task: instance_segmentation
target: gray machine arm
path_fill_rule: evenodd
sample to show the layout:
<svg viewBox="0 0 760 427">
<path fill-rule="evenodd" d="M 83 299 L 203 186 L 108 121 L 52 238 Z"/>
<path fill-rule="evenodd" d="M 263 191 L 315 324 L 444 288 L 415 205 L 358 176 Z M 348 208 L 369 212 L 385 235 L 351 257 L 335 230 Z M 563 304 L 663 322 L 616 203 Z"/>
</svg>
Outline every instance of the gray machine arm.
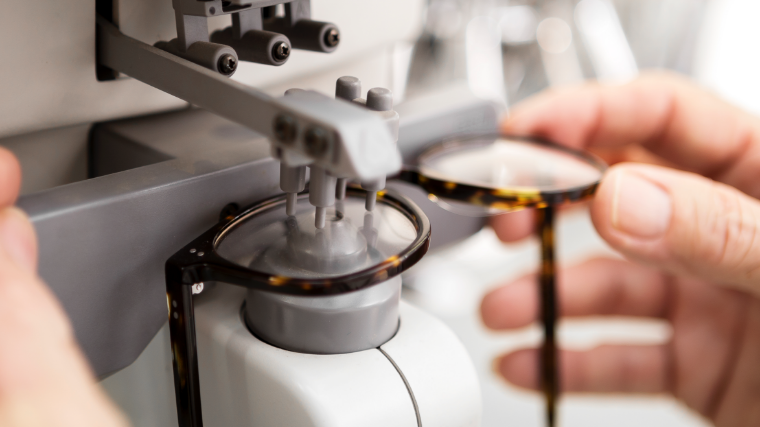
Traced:
<svg viewBox="0 0 760 427">
<path fill-rule="evenodd" d="M 310 163 L 321 167 L 336 176 L 360 179 L 373 179 L 397 172 L 401 166 L 401 158 L 394 141 L 386 125 L 381 119 L 360 107 L 310 91 L 299 91 L 284 98 L 274 98 L 202 66 L 124 35 L 113 24 L 98 15 L 97 21 L 98 41 L 98 57 L 101 64 L 256 131 L 268 137 L 277 151 L 296 153 Z"/>
</svg>

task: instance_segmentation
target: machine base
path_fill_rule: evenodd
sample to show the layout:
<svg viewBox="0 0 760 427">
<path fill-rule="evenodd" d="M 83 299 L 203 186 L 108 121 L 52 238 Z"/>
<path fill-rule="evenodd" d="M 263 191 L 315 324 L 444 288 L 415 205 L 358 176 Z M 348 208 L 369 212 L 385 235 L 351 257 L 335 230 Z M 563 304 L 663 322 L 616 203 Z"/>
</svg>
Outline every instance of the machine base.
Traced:
<svg viewBox="0 0 760 427">
<path fill-rule="evenodd" d="M 320 355 L 290 352 L 264 343 L 251 334 L 244 325 L 240 312 L 246 294 L 245 290 L 227 285 L 221 285 L 197 300 L 196 315 L 200 378 L 204 419 L 206 424 L 267 427 L 283 426 L 324 427 L 382 426 L 479 427 L 481 409 L 479 384 L 471 360 L 456 336 L 441 322 L 429 315 L 403 302 L 400 307 L 400 327 L 397 334 L 380 348 L 339 355 Z"/>
</svg>

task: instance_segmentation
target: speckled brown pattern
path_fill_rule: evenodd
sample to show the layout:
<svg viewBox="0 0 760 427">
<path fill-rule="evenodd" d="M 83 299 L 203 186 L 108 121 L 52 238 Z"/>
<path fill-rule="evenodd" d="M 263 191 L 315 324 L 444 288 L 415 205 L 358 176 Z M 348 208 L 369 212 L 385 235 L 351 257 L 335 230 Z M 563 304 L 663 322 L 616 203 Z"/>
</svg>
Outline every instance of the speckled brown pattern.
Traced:
<svg viewBox="0 0 760 427">
<path fill-rule="evenodd" d="M 537 232 L 541 242 L 541 265 L 539 277 L 540 315 L 544 330 L 544 340 L 540 353 L 539 370 L 538 375 L 540 387 L 545 397 L 546 413 L 546 425 L 552 427 L 556 424 L 556 411 L 560 388 L 560 376 L 558 360 L 558 351 L 556 339 L 556 328 L 559 315 L 556 287 L 555 262 L 555 243 L 554 228 L 556 208 L 551 206 L 546 208 L 536 210 Z"/>
</svg>

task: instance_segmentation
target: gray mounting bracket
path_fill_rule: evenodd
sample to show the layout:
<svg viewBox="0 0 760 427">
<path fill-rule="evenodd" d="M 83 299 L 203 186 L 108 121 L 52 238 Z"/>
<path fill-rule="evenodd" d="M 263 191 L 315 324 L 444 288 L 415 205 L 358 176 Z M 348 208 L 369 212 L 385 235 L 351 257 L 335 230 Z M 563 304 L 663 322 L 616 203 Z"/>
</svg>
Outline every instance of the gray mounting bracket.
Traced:
<svg viewBox="0 0 760 427">
<path fill-rule="evenodd" d="M 97 21 L 98 55 L 101 64 L 249 128 L 269 138 L 275 149 L 294 151 L 311 159 L 314 165 L 324 168 L 334 175 L 355 179 L 372 179 L 396 173 L 401 168 L 401 158 L 393 138 L 384 121 L 364 108 L 311 91 L 304 91 L 282 98 L 274 98 L 244 84 L 231 80 L 215 71 L 124 35 L 113 24 L 98 15 Z M 325 147 L 315 155 L 314 145 Z"/>
</svg>

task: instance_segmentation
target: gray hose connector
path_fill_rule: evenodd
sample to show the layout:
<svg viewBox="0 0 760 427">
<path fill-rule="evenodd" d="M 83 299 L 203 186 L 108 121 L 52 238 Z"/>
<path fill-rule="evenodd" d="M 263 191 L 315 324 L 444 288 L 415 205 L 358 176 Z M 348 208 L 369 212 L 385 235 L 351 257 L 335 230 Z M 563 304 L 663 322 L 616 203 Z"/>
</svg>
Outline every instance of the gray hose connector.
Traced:
<svg viewBox="0 0 760 427">
<path fill-rule="evenodd" d="M 174 39 L 168 42 L 158 42 L 154 45 L 156 47 L 211 70 L 230 77 L 237 69 L 238 56 L 236 52 L 232 47 L 223 44 L 201 41 L 194 42 L 186 51 L 179 49 L 179 43 L 178 39 Z M 230 59 L 226 68 L 223 59 Z"/>
<path fill-rule="evenodd" d="M 265 20 L 263 24 L 264 30 L 282 34 L 288 37 L 292 44 L 292 48 L 312 51 L 329 53 L 334 51 L 338 47 L 340 39 L 340 32 L 336 25 L 326 22 L 314 21 L 306 19 L 302 19 L 292 24 L 289 19 L 282 17 L 278 17 Z"/>
<path fill-rule="evenodd" d="M 283 65 L 288 59 L 290 54 L 291 44 L 289 39 L 285 35 L 268 31 L 254 30 L 247 31 L 240 39 L 236 39 L 233 35 L 233 28 L 229 27 L 212 33 L 211 38 L 213 42 L 230 46 L 234 48 L 241 60 L 251 62 L 275 66 Z"/>
</svg>

